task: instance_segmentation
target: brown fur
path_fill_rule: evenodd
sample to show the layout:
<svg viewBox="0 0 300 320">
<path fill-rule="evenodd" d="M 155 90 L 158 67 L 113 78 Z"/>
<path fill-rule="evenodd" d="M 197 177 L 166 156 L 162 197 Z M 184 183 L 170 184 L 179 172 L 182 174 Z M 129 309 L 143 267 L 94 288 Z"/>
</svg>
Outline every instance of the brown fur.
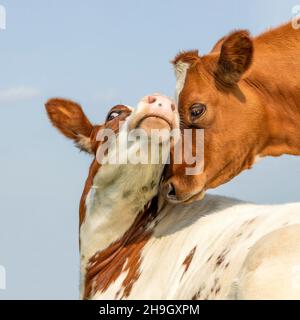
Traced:
<svg viewBox="0 0 300 320">
<path fill-rule="evenodd" d="M 157 196 L 151 200 L 151 204 L 147 210 L 147 204 L 144 210 L 137 217 L 132 225 L 121 238 L 110 245 L 102 251 L 97 253 L 92 257 L 90 258 L 86 273 L 84 299 L 88 299 L 97 292 L 103 292 L 119 277 L 122 272 L 128 272 L 122 284 L 123 291 L 122 296 L 114 298 L 118 299 L 129 296 L 134 282 L 138 279 L 140 270 L 139 269 L 141 261 L 141 251 L 153 233 L 149 228 L 149 224 L 154 220 L 157 214 Z M 126 267 L 124 270 L 123 268 L 126 263 Z"/>
<path fill-rule="evenodd" d="M 196 246 L 195 246 L 186 257 L 183 263 L 184 269 L 184 274 L 187 271 L 191 263 L 193 258 L 196 251 Z"/>
<path fill-rule="evenodd" d="M 178 103 L 182 128 L 198 128 L 205 129 L 205 163 L 204 172 L 196 176 L 185 176 L 185 165 L 171 164 L 166 171 L 167 183 L 171 183 L 175 186 L 177 200 L 185 202 L 203 190 L 216 187 L 227 182 L 244 170 L 251 168 L 257 156 L 279 156 L 283 154 L 300 155 L 300 32 L 293 29 L 290 23 L 251 39 L 247 31 L 236 31 L 221 39 L 216 45 L 210 54 L 201 57 L 194 51 L 179 54 L 174 61 L 175 66 L 180 61 L 190 63 L 183 89 L 180 94 Z M 198 103 L 205 104 L 207 108 L 205 114 L 195 121 L 191 119 L 189 110 L 191 106 Z"/>
</svg>

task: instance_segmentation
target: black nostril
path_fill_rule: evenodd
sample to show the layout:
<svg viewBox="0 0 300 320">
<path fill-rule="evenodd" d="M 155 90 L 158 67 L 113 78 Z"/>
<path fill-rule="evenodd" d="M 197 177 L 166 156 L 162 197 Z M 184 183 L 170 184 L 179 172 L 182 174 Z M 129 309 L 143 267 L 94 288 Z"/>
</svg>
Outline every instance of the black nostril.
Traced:
<svg viewBox="0 0 300 320">
<path fill-rule="evenodd" d="M 168 186 L 168 191 L 167 193 L 168 197 L 176 197 L 176 193 L 174 185 L 171 183 L 169 183 Z"/>
</svg>

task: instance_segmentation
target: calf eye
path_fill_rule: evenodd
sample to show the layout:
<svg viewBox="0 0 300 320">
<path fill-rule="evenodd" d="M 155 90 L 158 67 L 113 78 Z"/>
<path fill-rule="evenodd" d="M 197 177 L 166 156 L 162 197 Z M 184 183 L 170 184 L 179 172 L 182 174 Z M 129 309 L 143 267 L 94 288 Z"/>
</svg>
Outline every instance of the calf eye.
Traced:
<svg viewBox="0 0 300 320">
<path fill-rule="evenodd" d="M 109 113 L 107 117 L 106 121 L 110 121 L 119 116 L 121 112 L 122 111 L 113 111 Z"/>
<path fill-rule="evenodd" d="M 196 119 L 200 117 L 205 113 L 206 109 L 206 105 L 202 104 L 194 104 L 190 109 L 190 114 L 192 118 L 192 119 Z"/>
</svg>

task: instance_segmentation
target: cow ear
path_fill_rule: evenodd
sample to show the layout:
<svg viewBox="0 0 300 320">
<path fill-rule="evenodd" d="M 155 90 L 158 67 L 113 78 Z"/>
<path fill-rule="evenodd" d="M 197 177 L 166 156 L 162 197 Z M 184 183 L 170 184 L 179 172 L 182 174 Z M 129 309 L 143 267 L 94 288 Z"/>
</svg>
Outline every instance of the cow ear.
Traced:
<svg viewBox="0 0 300 320">
<path fill-rule="evenodd" d="M 219 81 L 223 84 L 227 86 L 232 86 L 236 84 L 241 78 L 244 73 L 250 66 L 252 62 L 253 54 L 253 43 L 251 39 L 248 31 L 244 30 L 240 30 L 232 33 L 224 39 L 222 45 L 217 67 L 216 76 Z"/>
<path fill-rule="evenodd" d="M 48 116 L 53 126 L 57 128 L 63 135 L 73 140 L 80 149 L 89 153 L 92 153 L 92 147 L 91 134 L 93 130 L 93 126 L 88 119 L 84 113 L 80 105 L 72 101 L 68 100 L 55 98 L 56 99 L 50 99 L 45 105 Z"/>
</svg>

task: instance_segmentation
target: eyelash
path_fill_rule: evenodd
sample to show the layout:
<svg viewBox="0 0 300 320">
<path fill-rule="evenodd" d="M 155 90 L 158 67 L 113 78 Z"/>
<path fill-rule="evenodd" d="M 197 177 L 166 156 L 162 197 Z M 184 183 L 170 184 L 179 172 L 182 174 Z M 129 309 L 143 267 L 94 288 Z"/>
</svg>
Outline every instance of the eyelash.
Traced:
<svg viewBox="0 0 300 320">
<path fill-rule="evenodd" d="M 118 117 L 121 113 L 121 111 L 112 111 L 112 113 L 111 111 L 107 117 L 107 120 L 105 121 L 110 121 Z M 117 115 L 111 119 L 110 118 L 112 114 L 113 114 L 116 113 Z"/>
</svg>

